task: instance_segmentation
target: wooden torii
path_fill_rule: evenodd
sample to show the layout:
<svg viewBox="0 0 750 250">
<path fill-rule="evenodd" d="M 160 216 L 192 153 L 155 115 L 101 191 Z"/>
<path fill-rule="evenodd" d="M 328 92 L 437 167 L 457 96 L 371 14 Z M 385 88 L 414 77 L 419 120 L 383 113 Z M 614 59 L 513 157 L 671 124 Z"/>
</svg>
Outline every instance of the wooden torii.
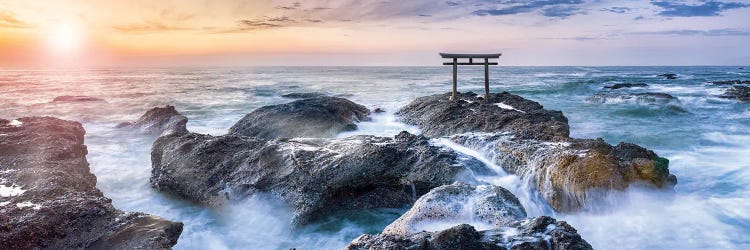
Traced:
<svg viewBox="0 0 750 250">
<path fill-rule="evenodd" d="M 451 100 L 456 100 L 457 86 L 457 69 L 458 65 L 484 65 L 485 79 L 485 99 L 489 98 L 489 76 L 488 65 L 498 65 L 498 62 L 490 62 L 489 59 L 494 58 L 498 58 L 502 55 L 501 53 L 489 54 L 462 54 L 444 53 L 440 53 L 441 58 L 448 58 L 452 59 L 452 62 L 444 62 L 443 65 L 453 65 L 453 72 L 452 91 Z M 459 57 L 460 58 L 464 59 L 468 58 L 468 62 L 458 62 Z M 474 59 L 483 59 L 483 62 L 474 62 Z"/>
</svg>

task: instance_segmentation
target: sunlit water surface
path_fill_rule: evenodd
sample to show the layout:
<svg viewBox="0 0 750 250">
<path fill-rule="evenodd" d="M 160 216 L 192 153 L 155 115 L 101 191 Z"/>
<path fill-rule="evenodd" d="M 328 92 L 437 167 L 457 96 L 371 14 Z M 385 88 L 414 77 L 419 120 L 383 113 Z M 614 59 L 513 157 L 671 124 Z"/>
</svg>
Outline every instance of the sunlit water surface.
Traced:
<svg viewBox="0 0 750 250">
<path fill-rule="evenodd" d="M 416 128 L 401 124 L 392 113 L 418 96 L 448 92 L 450 68 L 432 67 L 333 67 L 282 67 L 276 68 L 202 68 L 111 70 L 0 70 L 0 118 L 10 119 L 27 116 L 47 115 L 80 121 L 84 124 L 92 172 L 98 177 L 98 186 L 121 210 L 146 212 L 186 224 L 176 248 L 181 249 L 219 249 L 242 248 L 269 249 L 340 249 L 361 233 L 376 233 L 404 212 L 406 208 L 359 211 L 341 214 L 302 228 L 290 227 L 290 209 L 272 197 L 257 195 L 237 204 L 220 208 L 207 208 L 156 192 L 149 186 L 151 138 L 123 133 L 113 128 L 119 122 L 134 120 L 153 106 L 173 105 L 189 118 L 188 129 L 195 132 L 220 135 L 245 114 L 261 106 L 292 101 L 279 95 L 292 92 L 321 92 L 345 97 L 369 107 L 380 107 L 388 112 L 375 115 L 373 121 L 360 124 L 359 130 L 341 136 L 356 134 L 394 135 L 403 130 L 418 132 Z M 750 70 L 727 67 L 497 67 L 491 70 L 492 91 L 508 91 L 542 103 L 546 108 L 560 110 L 569 118 L 572 136 L 586 138 L 600 137 L 613 144 L 622 141 L 637 143 L 670 159 L 670 171 L 678 177 L 677 196 L 667 197 L 639 190 L 628 190 L 617 206 L 599 213 L 556 214 L 515 176 L 502 175 L 484 180 L 506 187 L 519 197 L 531 216 L 550 214 L 571 224 L 597 249 L 706 249 L 750 249 L 750 110 L 750 105 L 718 98 L 726 87 L 707 84 L 716 80 L 750 80 Z M 625 89 L 618 92 L 663 92 L 679 97 L 678 106 L 623 103 L 592 104 L 585 99 L 602 90 L 603 85 L 642 82 L 651 85 L 647 88 Z M 461 68 L 459 74 L 459 91 L 483 92 L 482 69 Z M 48 103 L 59 95 L 87 95 L 105 99 L 108 103 Z M 451 144 L 447 139 L 436 142 L 477 157 L 491 165 L 485 153 Z M 678 80 L 667 80 L 657 76 L 663 73 L 678 73 Z"/>
</svg>

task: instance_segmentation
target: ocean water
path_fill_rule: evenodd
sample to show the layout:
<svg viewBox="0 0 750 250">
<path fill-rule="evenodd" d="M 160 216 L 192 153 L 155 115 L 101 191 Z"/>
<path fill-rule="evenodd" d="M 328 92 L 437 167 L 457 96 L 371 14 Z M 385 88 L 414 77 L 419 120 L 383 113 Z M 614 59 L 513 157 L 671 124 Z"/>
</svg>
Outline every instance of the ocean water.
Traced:
<svg viewBox="0 0 750 250">
<path fill-rule="evenodd" d="M 236 204 L 219 208 L 208 208 L 157 192 L 150 188 L 150 148 L 154 138 L 129 134 L 113 129 L 117 123 L 134 120 L 151 107 L 171 104 L 189 118 L 188 129 L 195 132 L 220 135 L 245 114 L 261 106 L 292 101 L 279 95 L 294 92 L 320 92 L 344 97 L 372 108 L 380 107 L 388 112 L 374 115 L 373 121 L 359 124 L 359 130 L 340 135 L 367 134 L 391 136 L 403 130 L 418 133 L 419 129 L 400 123 L 393 113 L 416 97 L 450 91 L 450 67 L 262 67 L 258 68 L 180 68 L 146 69 L 48 70 L 0 69 L 0 119 L 47 115 L 82 122 L 87 131 L 86 139 L 92 171 L 98 178 L 98 186 L 121 210 L 146 212 L 186 224 L 176 249 L 230 249 L 241 248 L 264 249 L 339 249 L 362 233 L 378 233 L 406 209 L 380 209 L 342 213 L 301 228 L 290 227 L 290 209 L 272 197 L 257 195 Z M 613 144 L 622 141 L 637 143 L 670 160 L 670 171 L 677 176 L 676 195 L 667 197 L 647 190 L 629 190 L 618 198 L 616 205 L 603 211 L 572 214 L 557 214 L 516 176 L 503 174 L 485 181 L 506 187 L 519 197 L 531 216 L 546 214 L 570 222 L 589 243 L 599 249 L 750 249 L 750 115 L 750 105 L 717 97 L 728 86 L 715 86 L 707 82 L 721 80 L 750 80 L 750 70 L 737 67 L 493 67 L 490 72 L 492 92 L 508 91 L 539 102 L 549 109 L 561 110 L 568 117 L 573 137 L 602 138 Z M 667 93 L 679 98 L 679 102 L 664 104 L 613 99 L 603 103 L 591 103 L 586 98 L 603 91 L 605 84 L 647 82 L 648 87 L 610 91 L 616 93 L 649 92 Z M 483 73 L 481 68 L 459 68 L 459 91 L 483 92 Z M 59 95 L 86 95 L 105 99 L 108 103 L 49 103 Z M 434 141 L 490 164 L 483 149 L 473 149 L 452 145 L 447 139 Z M 678 79 L 668 80 L 657 75 L 676 72 Z"/>
</svg>

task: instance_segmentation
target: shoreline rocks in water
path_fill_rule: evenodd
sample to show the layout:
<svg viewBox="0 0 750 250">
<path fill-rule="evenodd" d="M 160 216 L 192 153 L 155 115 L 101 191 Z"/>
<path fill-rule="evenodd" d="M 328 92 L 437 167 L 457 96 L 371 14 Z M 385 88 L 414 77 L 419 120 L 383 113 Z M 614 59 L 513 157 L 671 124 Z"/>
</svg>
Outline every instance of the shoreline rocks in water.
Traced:
<svg viewBox="0 0 750 250">
<path fill-rule="evenodd" d="M 738 80 L 728 80 L 724 81 L 715 81 L 711 82 L 712 84 L 717 85 L 735 85 L 746 84 L 750 84 L 750 80 L 744 80 L 746 81 Z"/>
<path fill-rule="evenodd" d="M 551 217 L 543 216 L 525 220 L 526 214 L 517 199 L 508 191 L 500 187 L 492 186 L 474 186 L 457 183 L 439 187 L 419 199 L 412 208 L 390 225 L 381 233 L 376 235 L 364 234 L 352 241 L 345 249 L 513 249 L 593 249 L 579 234 L 575 229 L 564 221 L 557 221 Z M 488 224 L 489 229 L 477 231 L 474 226 L 465 223 L 480 224 Z M 433 227 L 437 230 L 431 230 L 429 223 L 439 223 Z"/>
<path fill-rule="evenodd" d="M 266 192 L 275 195 L 294 208 L 294 224 L 304 224 L 337 211 L 354 209 L 400 207 L 412 203 L 417 195 L 426 193 L 433 188 L 459 180 L 472 181 L 473 177 L 468 167 L 461 164 L 456 153 L 430 144 L 427 138 L 403 132 L 395 137 L 357 136 L 337 139 L 329 138 L 281 138 L 270 140 L 233 134 L 214 136 L 191 133 L 180 127 L 181 133 L 166 134 L 156 139 L 152 149 L 152 186 L 159 190 L 174 194 L 195 202 L 211 205 L 220 205 L 226 202 L 241 199 L 258 192 Z"/>
<path fill-rule="evenodd" d="M 673 73 L 668 73 L 664 74 L 661 74 L 657 76 L 664 77 L 667 79 L 677 79 L 677 75 Z"/>
<path fill-rule="evenodd" d="M 738 100 L 739 102 L 744 103 L 750 103 L 750 87 L 746 86 L 736 86 L 736 85 L 724 91 L 724 94 L 720 95 L 721 98 Z"/>
<path fill-rule="evenodd" d="M 142 133 L 158 136 L 165 133 L 186 133 L 187 131 L 185 126 L 187 122 L 187 118 L 177 112 L 174 106 L 168 105 L 162 108 L 160 107 L 155 107 L 149 110 L 137 120 L 133 122 L 124 122 L 117 125 L 116 128 L 123 129 L 131 129 L 139 131 Z"/>
<path fill-rule="evenodd" d="M 605 89 L 609 89 L 614 90 L 624 88 L 646 87 L 648 87 L 648 84 L 644 83 L 617 83 L 619 84 L 610 85 L 602 87 Z"/>
<path fill-rule="evenodd" d="M 58 103 L 65 102 L 69 103 L 88 102 L 106 102 L 104 99 L 95 97 L 87 96 L 57 96 L 59 97 L 55 97 L 52 101 L 54 103 Z"/>
<path fill-rule="evenodd" d="M 565 212 L 573 212 L 583 209 L 592 209 L 606 202 L 611 191 L 623 190 L 633 185 L 640 185 L 665 190 L 673 190 L 677 178 L 669 173 L 667 160 L 646 149 L 633 144 L 623 143 L 613 146 L 600 139 L 596 140 L 569 138 L 567 119 L 558 111 L 547 111 L 539 104 L 508 93 L 492 93 L 489 104 L 500 103 L 517 105 L 513 110 L 492 105 L 470 103 L 482 100 L 471 99 L 464 101 L 474 94 L 460 94 L 459 101 L 448 101 L 449 93 L 418 98 L 398 112 L 404 122 L 422 128 L 426 135 L 433 137 L 447 136 L 450 140 L 470 148 L 486 148 L 489 143 L 494 155 L 488 157 L 509 172 L 534 180 L 536 187 L 555 210 Z M 497 124 L 491 127 L 483 124 Z"/>
<path fill-rule="evenodd" d="M 138 212 L 123 212 L 113 207 L 110 199 L 106 198 L 96 186 L 96 177 L 89 172 L 89 166 L 86 159 L 87 149 L 83 143 L 85 131 L 80 123 L 48 117 L 28 117 L 10 121 L 0 119 L 0 190 L 0 233 L 0 245 L 7 249 L 33 249 L 37 248 L 60 249 L 80 249 L 84 248 L 105 249 L 169 249 L 175 245 L 183 227 L 182 223 L 168 221 L 158 217 Z M 12 192 L 4 192 L 8 188 Z"/>
<path fill-rule="evenodd" d="M 340 132 L 356 130 L 358 126 L 354 123 L 369 120 L 370 109 L 343 98 L 325 96 L 316 98 L 299 100 L 288 103 L 261 107 L 248 114 L 230 128 L 229 132 L 233 134 L 256 137 L 265 139 L 303 137 L 315 137 L 320 138 L 333 137 Z"/>
<path fill-rule="evenodd" d="M 644 93 L 619 93 L 615 94 L 611 93 L 599 93 L 587 98 L 587 101 L 593 103 L 619 103 L 642 104 L 675 104 L 679 103 L 679 99 L 669 94 L 663 93 L 659 93 L 648 92 Z"/>
<path fill-rule="evenodd" d="M 457 94 L 458 101 L 449 100 L 450 93 L 420 97 L 399 110 L 396 114 L 405 123 L 418 126 L 422 130 L 424 135 L 430 137 L 437 137 L 470 132 L 496 132 L 501 131 L 512 132 L 520 137 L 529 139 L 550 140 L 565 138 L 569 137 L 569 130 L 567 118 L 559 111 L 547 110 L 539 103 L 506 92 L 500 93 L 492 93 L 489 100 L 485 100 L 481 97 L 471 92 Z"/>
<path fill-rule="evenodd" d="M 290 93 L 281 95 L 281 97 L 293 99 L 307 99 L 323 97 L 327 96 L 326 94 L 318 92 L 292 92 L 294 93 Z"/>
</svg>

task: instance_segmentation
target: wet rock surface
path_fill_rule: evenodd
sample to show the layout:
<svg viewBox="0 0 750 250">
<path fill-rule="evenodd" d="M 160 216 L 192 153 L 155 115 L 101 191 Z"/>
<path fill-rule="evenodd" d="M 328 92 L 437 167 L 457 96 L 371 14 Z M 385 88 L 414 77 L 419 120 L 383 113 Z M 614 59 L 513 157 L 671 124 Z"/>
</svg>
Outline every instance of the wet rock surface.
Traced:
<svg viewBox="0 0 750 250">
<path fill-rule="evenodd" d="M 397 113 L 403 122 L 420 127 L 424 135 L 430 137 L 437 137 L 468 132 L 512 132 L 523 138 L 545 140 L 551 140 L 569 137 L 569 128 L 566 117 L 559 111 L 547 110 L 540 104 L 506 92 L 502 93 L 491 93 L 489 99 L 485 100 L 480 96 L 471 92 L 457 94 L 457 101 L 449 100 L 450 93 L 420 97 L 401 109 Z"/>
<path fill-rule="evenodd" d="M 477 186 L 459 183 L 437 187 L 421 197 L 416 201 L 412 208 L 383 230 L 383 234 L 409 235 L 447 224 L 456 225 L 466 223 L 475 225 L 480 224 L 490 227 L 497 227 L 506 225 L 512 222 L 526 217 L 526 212 L 516 197 L 509 191 L 501 187 L 490 185 L 483 185 Z"/>
<path fill-rule="evenodd" d="M 667 79 L 677 79 L 677 75 L 673 73 L 668 73 L 664 74 L 661 74 L 657 76 L 663 77 Z"/>
<path fill-rule="evenodd" d="M 230 133 L 267 139 L 301 137 L 315 137 L 319 138 L 332 137 L 341 132 L 357 130 L 357 122 L 369 120 L 370 111 L 365 107 L 343 98 L 323 97 L 299 100 L 284 104 L 265 106 L 257 109 L 248 114 L 230 128 Z"/>
<path fill-rule="evenodd" d="M 327 96 L 326 94 L 318 92 L 293 92 L 295 93 L 291 93 L 280 95 L 285 98 L 296 99 L 306 99 L 323 97 Z"/>
<path fill-rule="evenodd" d="M 413 203 L 416 195 L 427 193 L 432 188 L 461 179 L 472 180 L 468 168 L 460 163 L 457 154 L 444 148 L 430 145 L 427 138 L 403 132 L 395 137 L 355 136 L 340 139 L 324 138 L 282 138 L 270 140 L 233 134 L 214 136 L 191 133 L 165 135 L 157 139 L 152 148 L 152 169 L 151 183 L 156 189 L 171 193 L 202 204 L 220 205 L 233 200 L 238 200 L 258 192 L 270 193 L 282 199 L 294 209 L 294 224 L 304 224 L 334 212 L 352 209 L 399 207 Z"/>
<path fill-rule="evenodd" d="M 83 142 L 85 132 L 80 123 L 48 117 L 32 117 L 13 120 L 0 120 L 0 192 L 0 249 L 80 249 L 84 248 L 107 249 L 168 249 L 175 245 L 182 230 L 182 223 L 169 221 L 147 214 L 121 211 L 114 208 L 111 203 L 96 187 L 96 177 L 90 173 L 86 157 L 87 149 Z"/>
<path fill-rule="evenodd" d="M 461 224 L 438 232 L 423 232 L 407 235 L 389 234 L 383 233 L 375 235 L 366 234 L 360 236 L 350 243 L 345 249 L 351 250 L 362 249 L 441 249 L 483 249 L 492 250 L 515 249 L 593 249 L 590 244 L 580 237 L 576 229 L 563 221 L 557 221 L 550 217 L 543 216 L 535 218 L 516 221 L 506 226 L 490 230 L 478 231 L 469 224 Z"/>
<path fill-rule="evenodd" d="M 743 103 L 750 103 L 750 86 L 732 86 L 732 87 L 726 90 L 725 91 L 720 97 L 728 99 L 733 99 Z"/>
<path fill-rule="evenodd" d="M 619 103 L 642 104 L 678 104 L 679 102 L 678 98 L 666 93 L 659 93 L 648 92 L 644 93 L 599 93 L 592 96 L 586 100 L 592 103 Z"/>
<path fill-rule="evenodd" d="M 87 102 L 106 102 L 105 100 L 100 98 L 88 96 L 59 96 L 54 98 L 52 102 L 55 103 L 62 103 L 66 102 L 70 103 Z"/>
<path fill-rule="evenodd" d="M 617 84 L 611 85 L 603 87 L 605 89 L 609 89 L 613 90 L 625 88 L 645 87 L 648 87 L 648 84 L 644 83 L 619 83 Z"/>
<path fill-rule="evenodd" d="M 668 160 L 657 155 L 652 151 L 631 143 L 623 143 L 613 146 L 600 139 L 571 139 L 559 142 L 546 142 L 520 139 L 508 134 L 486 133 L 484 134 L 466 134 L 450 136 L 451 140 L 471 148 L 490 147 L 491 153 L 488 158 L 494 159 L 496 164 L 503 167 L 507 172 L 534 180 L 537 189 L 555 210 L 563 212 L 575 212 L 581 210 L 595 210 L 606 207 L 610 203 L 609 196 L 612 192 L 621 191 L 633 186 L 652 188 L 659 190 L 672 191 L 677 178 L 670 174 L 668 168 Z"/>
<path fill-rule="evenodd" d="M 174 106 L 168 105 L 164 107 L 155 107 L 149 110 L 137 120 L 133 122 L 126 122 L 118 124 L 115 128 L 125 129 L 129 129 L 137 131 L 141 133 L 157 136 L 165 133 L 169 134 L 174 133 L 188 133 L 185 126 L 188 119 L 177 112 Z"/>
</svg>

